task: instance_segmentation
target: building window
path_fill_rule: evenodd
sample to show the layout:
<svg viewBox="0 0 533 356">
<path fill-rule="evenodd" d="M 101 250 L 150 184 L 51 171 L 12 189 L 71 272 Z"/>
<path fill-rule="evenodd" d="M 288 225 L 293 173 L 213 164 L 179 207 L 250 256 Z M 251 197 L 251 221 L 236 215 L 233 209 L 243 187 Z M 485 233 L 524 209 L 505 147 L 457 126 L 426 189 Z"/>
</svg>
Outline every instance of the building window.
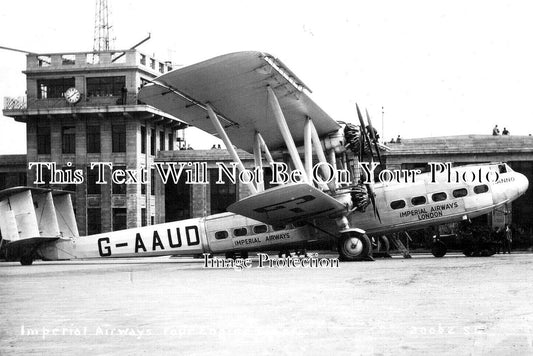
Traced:
<svg viewBox="0 0 533 356">
<path fill-rule="evenodd" d="M 141 183 L 141 194 L 144 195 L 146 194 L 146 188 L 147 184 L 145 183 Z"/>
<path fill-rule="evenodd" d="M 156 177 L 155 170 L 153 167 L 151 170 L 150 187 L 150 193 L 151 195 L 155 195 L 155 183 Z"/>
<path fill-rule="evenodd" d="M 223 184 L 216 184 L 218 177 L 218 169 L 209 169 L 210 175 L 209 179 L 210 183 L 210 191 L 211 213 L 212 214 L 220 213 L 225 212 L 227 207 L 231 204 L 235 202 L 237 197 L 236 188 L 236 184 L 232 184 L 231 182 L 227 181 Z"/>
<path fill-rule="evenodd" d="M 37 81 L 37 89 L 38 87 L 37 98 L 39 99 L 60 98 L 64 97 L 64 92 L 68 89 L 75 86 L 75 79 L 72 77 L 70 78 L 43 79 Z"/>
<path fill-rule="evenodd" d="M 147 213 L 146 208 L 141 208 L 141 226 L 147 226 Z"/>
<path fill-rule="evenodd" d="M 48 126 L 37 126 L 37 153 L 40 154 L 50 154 L 51 152 L 51 141 L 50 126 L 46 125 Z"/>
<path fill-rule="evenodd" d="M 67 180 L 73 181 L 74 177 L 75 167 L 71 166 L 72 167 L 64 167 L 62 168 L 64 180 L 69 179 Z M 66 185 L 62 185 L 61 189 L 67 191 L 76 192 L 76 190 L 77 184 L 64 184 Z"/>
<path fill-rule="evenodd" d="M 173 149 L 174 151 L 173 142 L 173 135 L 174 134 L 170 133 L 168 135 L 168 150 L 172 151 Z"/>
<path fill-rule="evenodd" d="M 88 235 L 97 234 L 102 232 L 101 225 L 101 209 L 99 208 L 88 208 L 87 211 L 87 233 Z"/>
<path fill-rule="evenodd" d="M 125 88 L 125 76 L 115 76 L 113 77 L 90 77 L 86 78 L 87 94 L 88 97 L 115 96 L 122 96 L 122 89 Z"/>
<path fill-rule="evenodd" d="M 150 146 L 150 153 L 151 155 L 155 155 L 156 141 L 156 133 L 155 129 L 151 129 Z"/>
<path fill-rule="evenodd" d="M 101 194 L 101 184 L 97 184 L 98 176 L 98 172 L 97 168 L 92 169 L 89 167 L 91 166 L 87 167 L 87 194 Z"/>
<path fill-rule="evenodd" d="M 159 144 L 160 142 L 160 151 L 164 151 L 165 149 L 165 138 L 164 133 L 162 130 L 160 133 Z"/>
<path fill-rule="evenodd" d="M 114 208 L 112 209 L 113 213 L 113 231 L 122 230 L 127 228 L 127 209 L 125 208 Z"/>
<path fill-rule="evenodd" d="M 126 184 L 116 184 L 114 181 L 112 184 L 112 193 L 115 194 L 126 194 Z M 122 166 L 113 166 L 113 172 L 114 172 L 118 170 L 125 171 L 126 167 Z M 118 179 L 126 179 L 125 175 L 123 176 L 118 177 Z"/>
<path fill-rule="evenodd" d="M 146 132 L 146 128 L 145 126 L 141 126 L 141 153 L 145 154 L 146 152 L 146 143 L 147 137 Z"/>
<path fill-rule="evenodd" d="M 75 153 L 75 136 L 76 130 L 74 126 L 65 126 L 63 127 L 62 128 L 62 153 L 67 154 L 71 153 Z"/>
<path fill-rule="evenodd" d="M 99 153 L 101 152 L 100 143 L 100 126 L 92 125 L 88 125 L 87 128 L 87 153 Z"/>
<path fill-rule="evenodd" d="M 114 124 L 116 125 L 112 125 L 112 152 L 126 152 L 126 125 L 124 124 Z"/>
</svg>

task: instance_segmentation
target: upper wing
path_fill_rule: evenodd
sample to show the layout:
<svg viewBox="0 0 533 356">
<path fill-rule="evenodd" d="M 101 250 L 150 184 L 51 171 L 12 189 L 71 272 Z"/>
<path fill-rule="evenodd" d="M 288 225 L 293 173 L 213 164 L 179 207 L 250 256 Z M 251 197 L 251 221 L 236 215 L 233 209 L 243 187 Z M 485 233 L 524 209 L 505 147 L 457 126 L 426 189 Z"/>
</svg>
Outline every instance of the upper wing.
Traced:
<svg viewBox="0 0 533 356">
<path fill-rule="evenodd" d="M 227 134 L 234 145 L 249 152 L 253 150 L 254 132 L 260 132 L 267 146 L 272 150 L 285 146 L 284 142 L 269 107 L 266 87 L 270 85 L 277 97 L 296 145 L 303 143 L 304 122 L 306 117 L 311 117 L 319 136 L 338 130 L 340 126 L 303 92 L 307 87 L 288 69 L 277 59 L 268 54 L 260 52 L 238 52 L 213 58 L 203 62 L 172 71 L 161 76 L 142 88 L 139 93 L 140 100 L 172 115 L 211 134 L 217 134 L 202 105 L 209 103 L 220 117 Z"/>
</svg>

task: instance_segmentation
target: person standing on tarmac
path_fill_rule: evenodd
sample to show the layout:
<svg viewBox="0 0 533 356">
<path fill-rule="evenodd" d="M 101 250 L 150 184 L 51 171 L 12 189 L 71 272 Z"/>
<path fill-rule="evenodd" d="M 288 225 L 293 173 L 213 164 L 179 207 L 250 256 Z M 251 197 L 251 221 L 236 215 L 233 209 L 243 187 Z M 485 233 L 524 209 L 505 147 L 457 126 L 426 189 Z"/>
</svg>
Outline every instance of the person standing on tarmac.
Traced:
<svg viewBox="0 0 533 356">
<path fill-rule="evenodd" d="M 508 254 L 512 253 L 511 252 L 512 236 L 512 232 L 507 223 L 505 226 L 504 232 L 504 236 L 503 240 L 504 244 L 503 255 L 507 251 Z"/>
</svg>

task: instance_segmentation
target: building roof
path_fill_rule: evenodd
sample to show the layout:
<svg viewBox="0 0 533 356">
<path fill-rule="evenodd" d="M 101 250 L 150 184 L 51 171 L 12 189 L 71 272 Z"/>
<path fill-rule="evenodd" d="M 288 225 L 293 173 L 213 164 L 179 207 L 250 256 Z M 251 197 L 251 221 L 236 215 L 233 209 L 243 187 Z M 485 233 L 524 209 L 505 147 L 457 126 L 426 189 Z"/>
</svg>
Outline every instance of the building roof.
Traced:
<svg viewBox="0 0 533 356">
<path fill-rule="evenodd" d="M 457 136 L 425 137 L 421 138 L 401 139 L 401 143 L 387 143 L 386 145 L 390 150 L 384 154 L 387 156 L 406 155 L 441 154 L 461 154 L 470 153 L 474 154 L 481 153 L 520 153 L 533 152 L 533 136 L 515 136 L 511 135 L 507 136 L 479 135 L 459 135 Z"/>
<path fill-rule="evenodd" d="M 156 161 L 180 161 L 184 162 L 189 161 L 193 162 L 196 161 L 232 161 L 231 157 L 229 153 L 226 149 L 218 149 L 196 150 L 184 150 L 164 151 L 160 151 L 157 156 Z M 236 149 L 237 153 L 241 160 L 253 160 L 253 155 L 247 152 L 240 149 Z"/>
</svg>

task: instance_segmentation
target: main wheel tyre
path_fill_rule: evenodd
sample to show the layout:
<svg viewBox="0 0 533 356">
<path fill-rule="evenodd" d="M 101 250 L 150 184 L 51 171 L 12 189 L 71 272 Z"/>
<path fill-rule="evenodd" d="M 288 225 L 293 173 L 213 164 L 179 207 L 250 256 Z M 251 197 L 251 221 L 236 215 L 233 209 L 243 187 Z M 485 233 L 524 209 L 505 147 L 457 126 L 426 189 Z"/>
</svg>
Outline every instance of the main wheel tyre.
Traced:
<svg viewBox="0 0 533 356">
<path fill-rule="evenodd" d="M 343 235 L 339 238 L 338 245 L 338 249 L 340 256 L 341 260 L 346 261 L 354 261 L 369 260 L 373 260 L 371 256 L 371 244 L 370 240 L 366 234 L 349 233 Z"/>
<path fill-rule="evenodd" d="M 431 251 L 431 252 L 434 256 L 435 257 L 444 257 L 447 252 L 447 246 L 441 241 L 436 241 L 433 245 Z"/>
<path fill-rule="evenodd" d="M 33 262 L 33 257 L 30 255 L 25 255 L 20 258 L 20 261 L 21 265 L 31 265 Z"/>
</svg>

